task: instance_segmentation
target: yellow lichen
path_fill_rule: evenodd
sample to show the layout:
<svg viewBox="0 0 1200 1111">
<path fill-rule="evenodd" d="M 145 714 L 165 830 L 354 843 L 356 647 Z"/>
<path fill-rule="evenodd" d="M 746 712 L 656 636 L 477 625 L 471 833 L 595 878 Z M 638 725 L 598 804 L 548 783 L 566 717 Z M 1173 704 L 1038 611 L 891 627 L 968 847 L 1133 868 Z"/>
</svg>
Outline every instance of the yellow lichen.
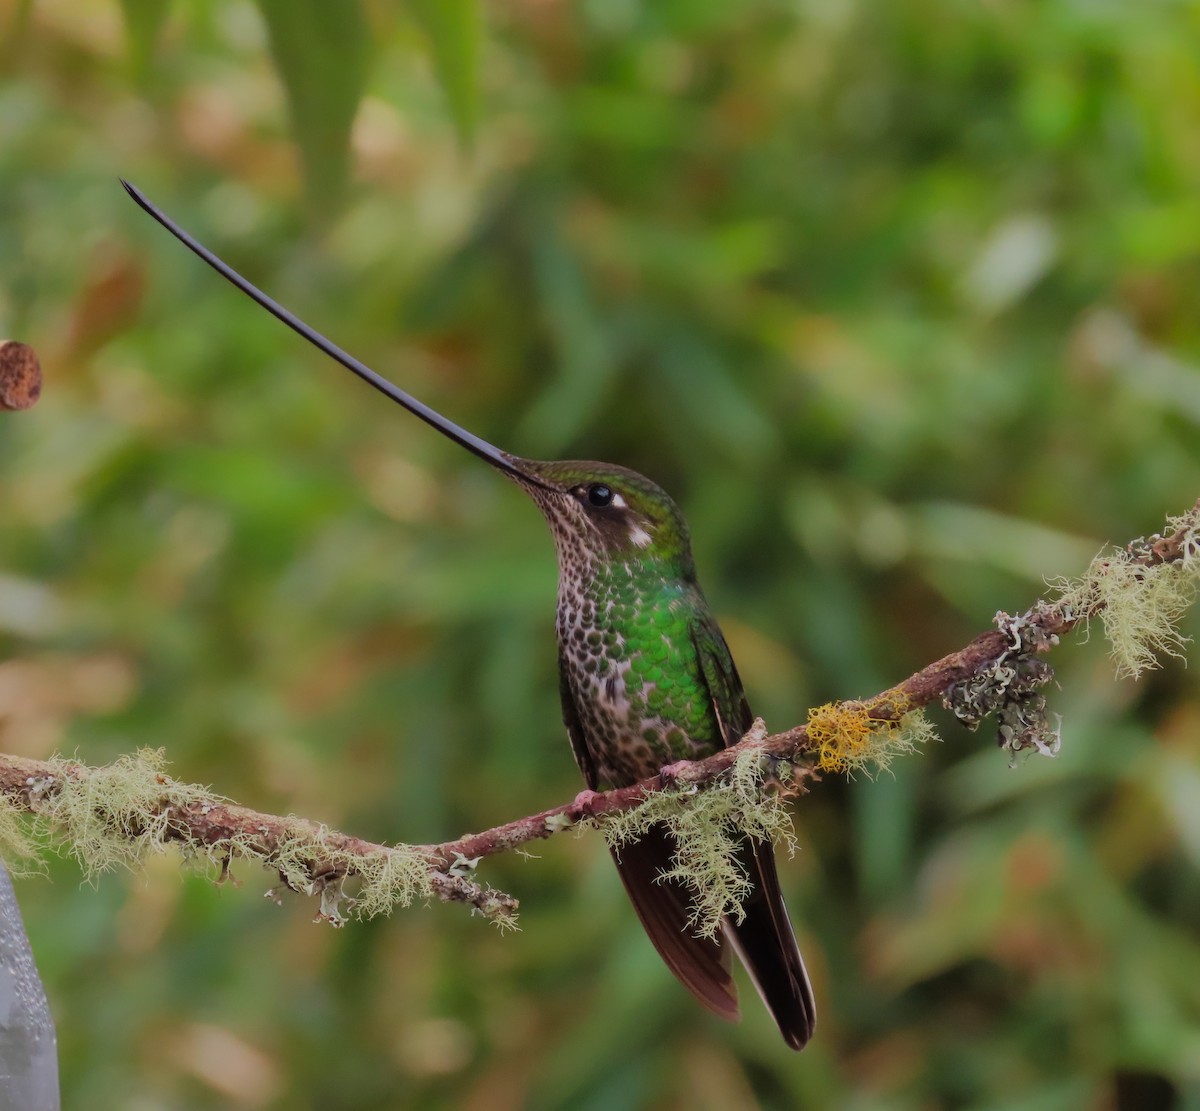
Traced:
<svg viewBox="0 0 1200 1111">
<path fill-rule="evenodd" d="M 858 771 L 885 770 L 896 756 L 911 752 L 935 736 L 934 729 L 922 712 L 909 710 L 909 700 L 901 692 L 893 691 L 868 704 L 855 702 L 829 703 L 809 710 L 806 726 L 809 742 L 817 757 L 817 769 L 824 772 L 847 773 Z"/>
</svg>

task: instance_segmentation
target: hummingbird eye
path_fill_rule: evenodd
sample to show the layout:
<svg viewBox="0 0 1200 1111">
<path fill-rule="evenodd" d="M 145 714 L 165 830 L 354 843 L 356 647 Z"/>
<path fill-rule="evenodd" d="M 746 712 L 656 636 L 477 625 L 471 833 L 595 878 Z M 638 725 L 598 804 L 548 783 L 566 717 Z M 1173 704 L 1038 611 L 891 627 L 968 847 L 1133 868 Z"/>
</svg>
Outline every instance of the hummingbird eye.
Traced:
<svg viewBox="0 0 1200 1111">
<path fill-rule="evenodd" d="M 600 508 L 609 506 L 613 500 L 613 493 L 610 487 L 601 483 L 593 483 L 587 487 L 587 497 L 590 505 Z"/>
</svg>

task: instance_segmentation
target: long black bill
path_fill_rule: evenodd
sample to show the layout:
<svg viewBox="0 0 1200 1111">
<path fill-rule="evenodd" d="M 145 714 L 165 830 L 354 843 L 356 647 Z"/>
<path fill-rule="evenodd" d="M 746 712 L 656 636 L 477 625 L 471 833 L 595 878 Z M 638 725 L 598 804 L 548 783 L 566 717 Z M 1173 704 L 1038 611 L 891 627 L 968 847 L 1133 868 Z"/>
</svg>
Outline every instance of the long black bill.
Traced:
<svg viewBox="0 0 1200 1111">
<path fill-rule="evenodd" d="M 555 489 L 520 467 L 521 461 L 454 423 L 380 375 L 342 349 L 257 288 L 194 238 L 154 205 L 134 185 L 120 178 L 123 187 L 138 205 L 223 277 L 305 339 L 370 385 L 452 440 L 500 470 L 533 485 Z"/>
</svg>

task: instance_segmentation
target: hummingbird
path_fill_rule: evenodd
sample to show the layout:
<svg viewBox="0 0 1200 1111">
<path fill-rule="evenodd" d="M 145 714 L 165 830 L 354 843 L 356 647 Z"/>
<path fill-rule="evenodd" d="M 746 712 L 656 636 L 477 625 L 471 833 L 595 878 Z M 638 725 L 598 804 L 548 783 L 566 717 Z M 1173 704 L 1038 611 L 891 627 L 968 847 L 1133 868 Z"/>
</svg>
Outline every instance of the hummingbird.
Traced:
<svg viewBox="0 0 1200 1111">
<path fill-rule="evenodd" d="M 754 721 L 729 648 L 698 583 L 686 521 L 674 501 L 656 483 L 625 467 L 593 461 L 533 461 L 506 452 L 459 426 L 361 363 L 251 284 L 157 208 L 138 189 L 122 179 L 122 184 L 136 203 L 218 273 L 301 336 L 402 407 L 515 482 L 540 509 L 554 538 L 559 571 L 556 628 L 562 713 L 573 754 L 589 790 L 629 785 L 657 774 L 676 761 L 701 759 L 739 741 Z M 655 825 L 635 841 L 611 850 L 620 878 L 647 935 L 669 969 L 703 1006 L 728 1021 L 739 1019 L 738 993 L 730 971 L 730 950 L 738 955 L 787 1044 L 798 1051 L 812 1038 L 816 1017 L 814 996 L 781 893 L 771 843 L 744 836 L 737 852 L 752 886 L 740 920 L 728 915 L 715 938 L 697 937 L 691 928 L 692 897 L 686 885 L 665 877 L 677 847 L 665 828 Z"/>
</svg>

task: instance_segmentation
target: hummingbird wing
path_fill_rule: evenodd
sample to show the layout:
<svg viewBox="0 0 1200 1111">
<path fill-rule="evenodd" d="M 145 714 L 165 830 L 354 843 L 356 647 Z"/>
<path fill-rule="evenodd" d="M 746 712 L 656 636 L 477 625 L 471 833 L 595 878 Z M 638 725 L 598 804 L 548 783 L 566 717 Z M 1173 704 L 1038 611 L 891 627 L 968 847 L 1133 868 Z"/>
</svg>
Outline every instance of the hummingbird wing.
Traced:
<svg viewBox="0 0 1200 1111">
<path fill-rule="evenodd" d="M 574 757 L 589 789 L 595 791 L 598 785 L 598 775 L 591 752 L 587 744 L 585 735 L 569 684 L 569 673 L 563 650 L 560 644 L 558 655 L 559 688 L 563 719 L 566 726 Z"/>
<path fill-rule="evenodd" d="M 780 890 L 772 844 L 747 837 L 741 846 L 740 859 L 752 881 L 752 892 L 743 904 L 744 917 L 740 923 L 731 916 L 724 921 L 724 933 L 746 967 L 757 990 L 790 1047 L 801 1050 L 813 1035 L 816 1019 L 815 999 Z M 692 638 L 704 680 L 725 747 L 737 743 L 754 722 L 743 687 L 724 637 L 705 607 L 699 607 L 704 616 L 693 625 Z"/>
<path fill-rule="evenodd" d="M 690 925 L 691 899 L 688 890 L 677 882 L 660 879 L 671 868 L 677 844 L 661 826 L 653 826 L 637 840 L 610 850 L 621 879 L 646 933 L 667 966 L 700 1003 L 721 1017 L 734 1022 L 739 1016 L 736 987 L 730 975 L 730 955 L 719 939 L 695 938 Z M 560 652 L 560 692 L 563 716 L 575 757 L 589 788 L 595 791 L 599 779 L 567 677 L 568 673 Z"/>
</svg>

